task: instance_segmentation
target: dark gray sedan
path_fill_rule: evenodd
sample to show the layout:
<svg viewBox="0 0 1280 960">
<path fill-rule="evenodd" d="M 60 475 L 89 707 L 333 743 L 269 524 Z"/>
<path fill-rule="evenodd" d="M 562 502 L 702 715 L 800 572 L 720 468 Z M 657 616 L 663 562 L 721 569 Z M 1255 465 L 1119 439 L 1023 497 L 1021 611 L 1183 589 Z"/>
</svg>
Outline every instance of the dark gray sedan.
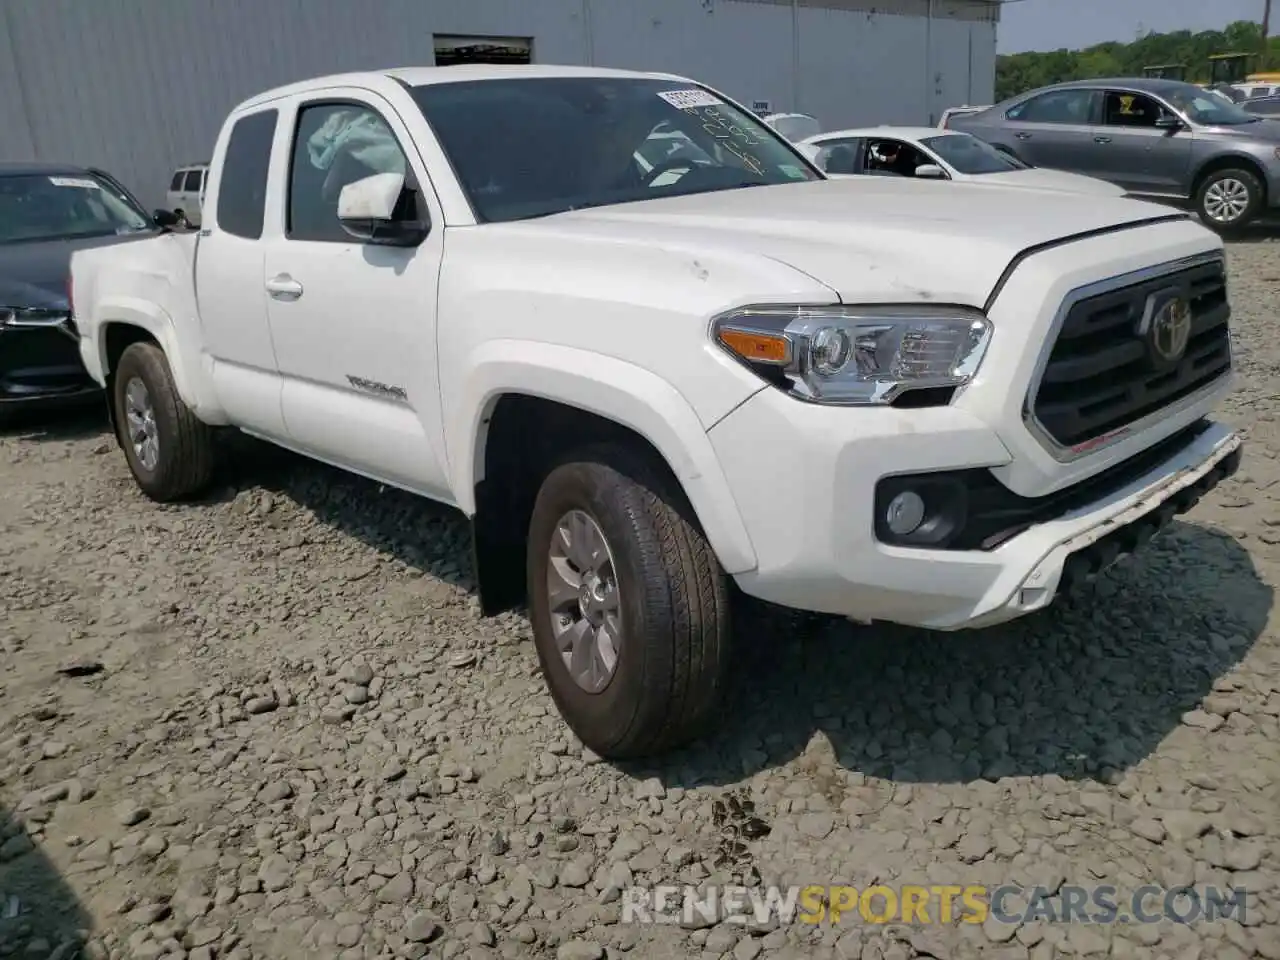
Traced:
<svg viewBox="0 0 1280 960">
<path fill-rule="evenodd" d="M 28 408 L 73 405 L 99 398 L 101 392 L 82 366 L 78 336 L 67 292 L 70 258 L 75 251 L 149 236 L 166 227 L 146 212 L 119 183 L 103 171 L 63 165 L 0 163 L 0 425 L 15 411 Z"/>
<path fill-rule="evenodd" d="M 1108 180 L 1137 195 L 1190 204 L 1208 225 L 1222 231 L 1239 227 L 1280 204 L 1280 122 L 1255 115 L 1193 84 L 1165 79 L 1101 79 L 1058 84 L 1028 92 L 975 114 L 953 117 L 948 126 L 974 135 L 1032 165 L 1070 171 Z"/>
</svg>

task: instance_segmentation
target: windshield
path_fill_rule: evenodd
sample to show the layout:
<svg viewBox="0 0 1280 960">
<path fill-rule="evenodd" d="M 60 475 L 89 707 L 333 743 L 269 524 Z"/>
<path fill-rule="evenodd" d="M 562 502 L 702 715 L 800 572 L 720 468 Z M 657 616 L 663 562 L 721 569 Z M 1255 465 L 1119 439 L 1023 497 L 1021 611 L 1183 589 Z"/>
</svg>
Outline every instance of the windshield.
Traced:
<svg viewBox="0 0 1280 960">
<path fill-rule="evenodd" d="M 94 175 L 84 173 L 72 175 L 0 175 L 0 243 L 35 242 L 111 235 L 149 230 L 153 227 L 150 218 L 112 184 Z"/>
<path fill-rule="evenodd" d="M 1014 170 L 1026 169 L 1026 165 L 973 136 L 966 134 L 949 134 L 920 139 L 920 143 L 935 154 L 961 174 L 974 175 L 1007 172 Z"/>
<path fill-rule="evenodd" d="M 438 83 L 414 87 L 413 96 L 435 132 L 481 222 L 512 221 L 573 210 L 661 197 L 823 179 L 805 160 L 754 116 L 728 104 L 704 90 L 671 81 L 612 77 L 559 77 Z"/>
<path fill-rule="evenodd" d="M 1167 94 L 1166 98 L 1172 106 L 1180 110 L 1194 123 L 1207 126 L 1232 126 L 1258 122 L 1258 118 L 1244 110 L 1239 106 L 1200 88 L 1189 85 L 1186 89 L 1178 89 Z"/>
</svg>

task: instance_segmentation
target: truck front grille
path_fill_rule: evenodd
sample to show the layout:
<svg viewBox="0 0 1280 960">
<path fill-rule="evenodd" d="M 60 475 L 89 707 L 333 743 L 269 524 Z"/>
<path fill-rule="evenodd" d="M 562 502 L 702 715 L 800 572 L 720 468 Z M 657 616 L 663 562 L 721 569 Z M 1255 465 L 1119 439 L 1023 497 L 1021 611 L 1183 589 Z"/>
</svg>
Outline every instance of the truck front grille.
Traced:
<svg viewBox="0 0 1280 960">
<path fill-rule="evenodd" d="M 1062 448 L 1081 448 L 1198 392 L 1229 372 L 1231 364 L 1225 270 L 1222 259 L 1213 259 L 1082 299 L 1069 306 L 1034 394 L 1031 410 L 1041 431 Z M 1189 304 L 1190 332 L 1180 353 L 1169 349 L 1178 339 L 1168 324 L 1154 322 L 1164 306 L 1177 297 Z"/>
</svg>

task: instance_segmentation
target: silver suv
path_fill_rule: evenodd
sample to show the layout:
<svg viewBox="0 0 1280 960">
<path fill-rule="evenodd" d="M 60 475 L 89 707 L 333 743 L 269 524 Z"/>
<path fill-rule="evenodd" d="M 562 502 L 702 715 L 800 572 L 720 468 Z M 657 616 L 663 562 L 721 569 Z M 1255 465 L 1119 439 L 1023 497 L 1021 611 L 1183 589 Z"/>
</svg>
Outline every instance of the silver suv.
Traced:
<svg viewBox="0 0 1280 960">
<path fill-rule="evenodd" d="M 1280 206 L 1280 122 L 1261 118 L 1193 84 L 1165 79 L 1100 79 L 1059 84 L 1030 91 L 974 114 L 951 117 L 948 127 L 972 134 L 1034 166 L 1067 170 L 1111 181 L 1135 195 L 1191 204 L 1207 225 L 1222 231 L 1242 226 L 1270 208 Z"/>
</svg>

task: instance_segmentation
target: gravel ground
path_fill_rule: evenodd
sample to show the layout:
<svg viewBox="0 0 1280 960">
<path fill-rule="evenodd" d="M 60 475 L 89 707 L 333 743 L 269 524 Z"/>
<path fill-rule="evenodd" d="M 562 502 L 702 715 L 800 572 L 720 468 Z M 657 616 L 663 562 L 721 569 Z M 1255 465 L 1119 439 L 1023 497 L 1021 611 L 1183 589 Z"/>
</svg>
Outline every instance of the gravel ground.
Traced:
<svg viewBox="0 0 1280 960">
<path fill-rule="evenodd" d="M 622 769 L 598 761 L 568 735 L 544 690 L 524 619 L 478 620 L 470 593 L 466 527 L 430 505 L 251 444 L 242 445 L 218 495 L 199 505 L 160 509 L 140 496 L 96 419 L 8 431 L 0 442 L 0 956 L 57 957 L 213 958 L 604 957 L 1048 958 L 1061 954 L 1180 960 L 1280 957 L 1280 638 L 1273 587 L 1280 579 L 1280 359 L 1272 306 L 1280 286 L 1280 247 L 1262 237 L 1230 248 L 1242 384 L 1222 414 L 1248 434 L 1244 468 L 1165 538 L 1060 609 L 968 636 L 764 620 L 747 626 L 738 687 L 718 737 L 657 767 Z M 1076 884 L 1227 884 L 1249 889 L 1245 916 L 1212 924 L 841 926 L 636 925 L 622 923 L 619 890 L 635 883 L 707 883 L 742 876 L 767 883 Z"/>
</svg>

